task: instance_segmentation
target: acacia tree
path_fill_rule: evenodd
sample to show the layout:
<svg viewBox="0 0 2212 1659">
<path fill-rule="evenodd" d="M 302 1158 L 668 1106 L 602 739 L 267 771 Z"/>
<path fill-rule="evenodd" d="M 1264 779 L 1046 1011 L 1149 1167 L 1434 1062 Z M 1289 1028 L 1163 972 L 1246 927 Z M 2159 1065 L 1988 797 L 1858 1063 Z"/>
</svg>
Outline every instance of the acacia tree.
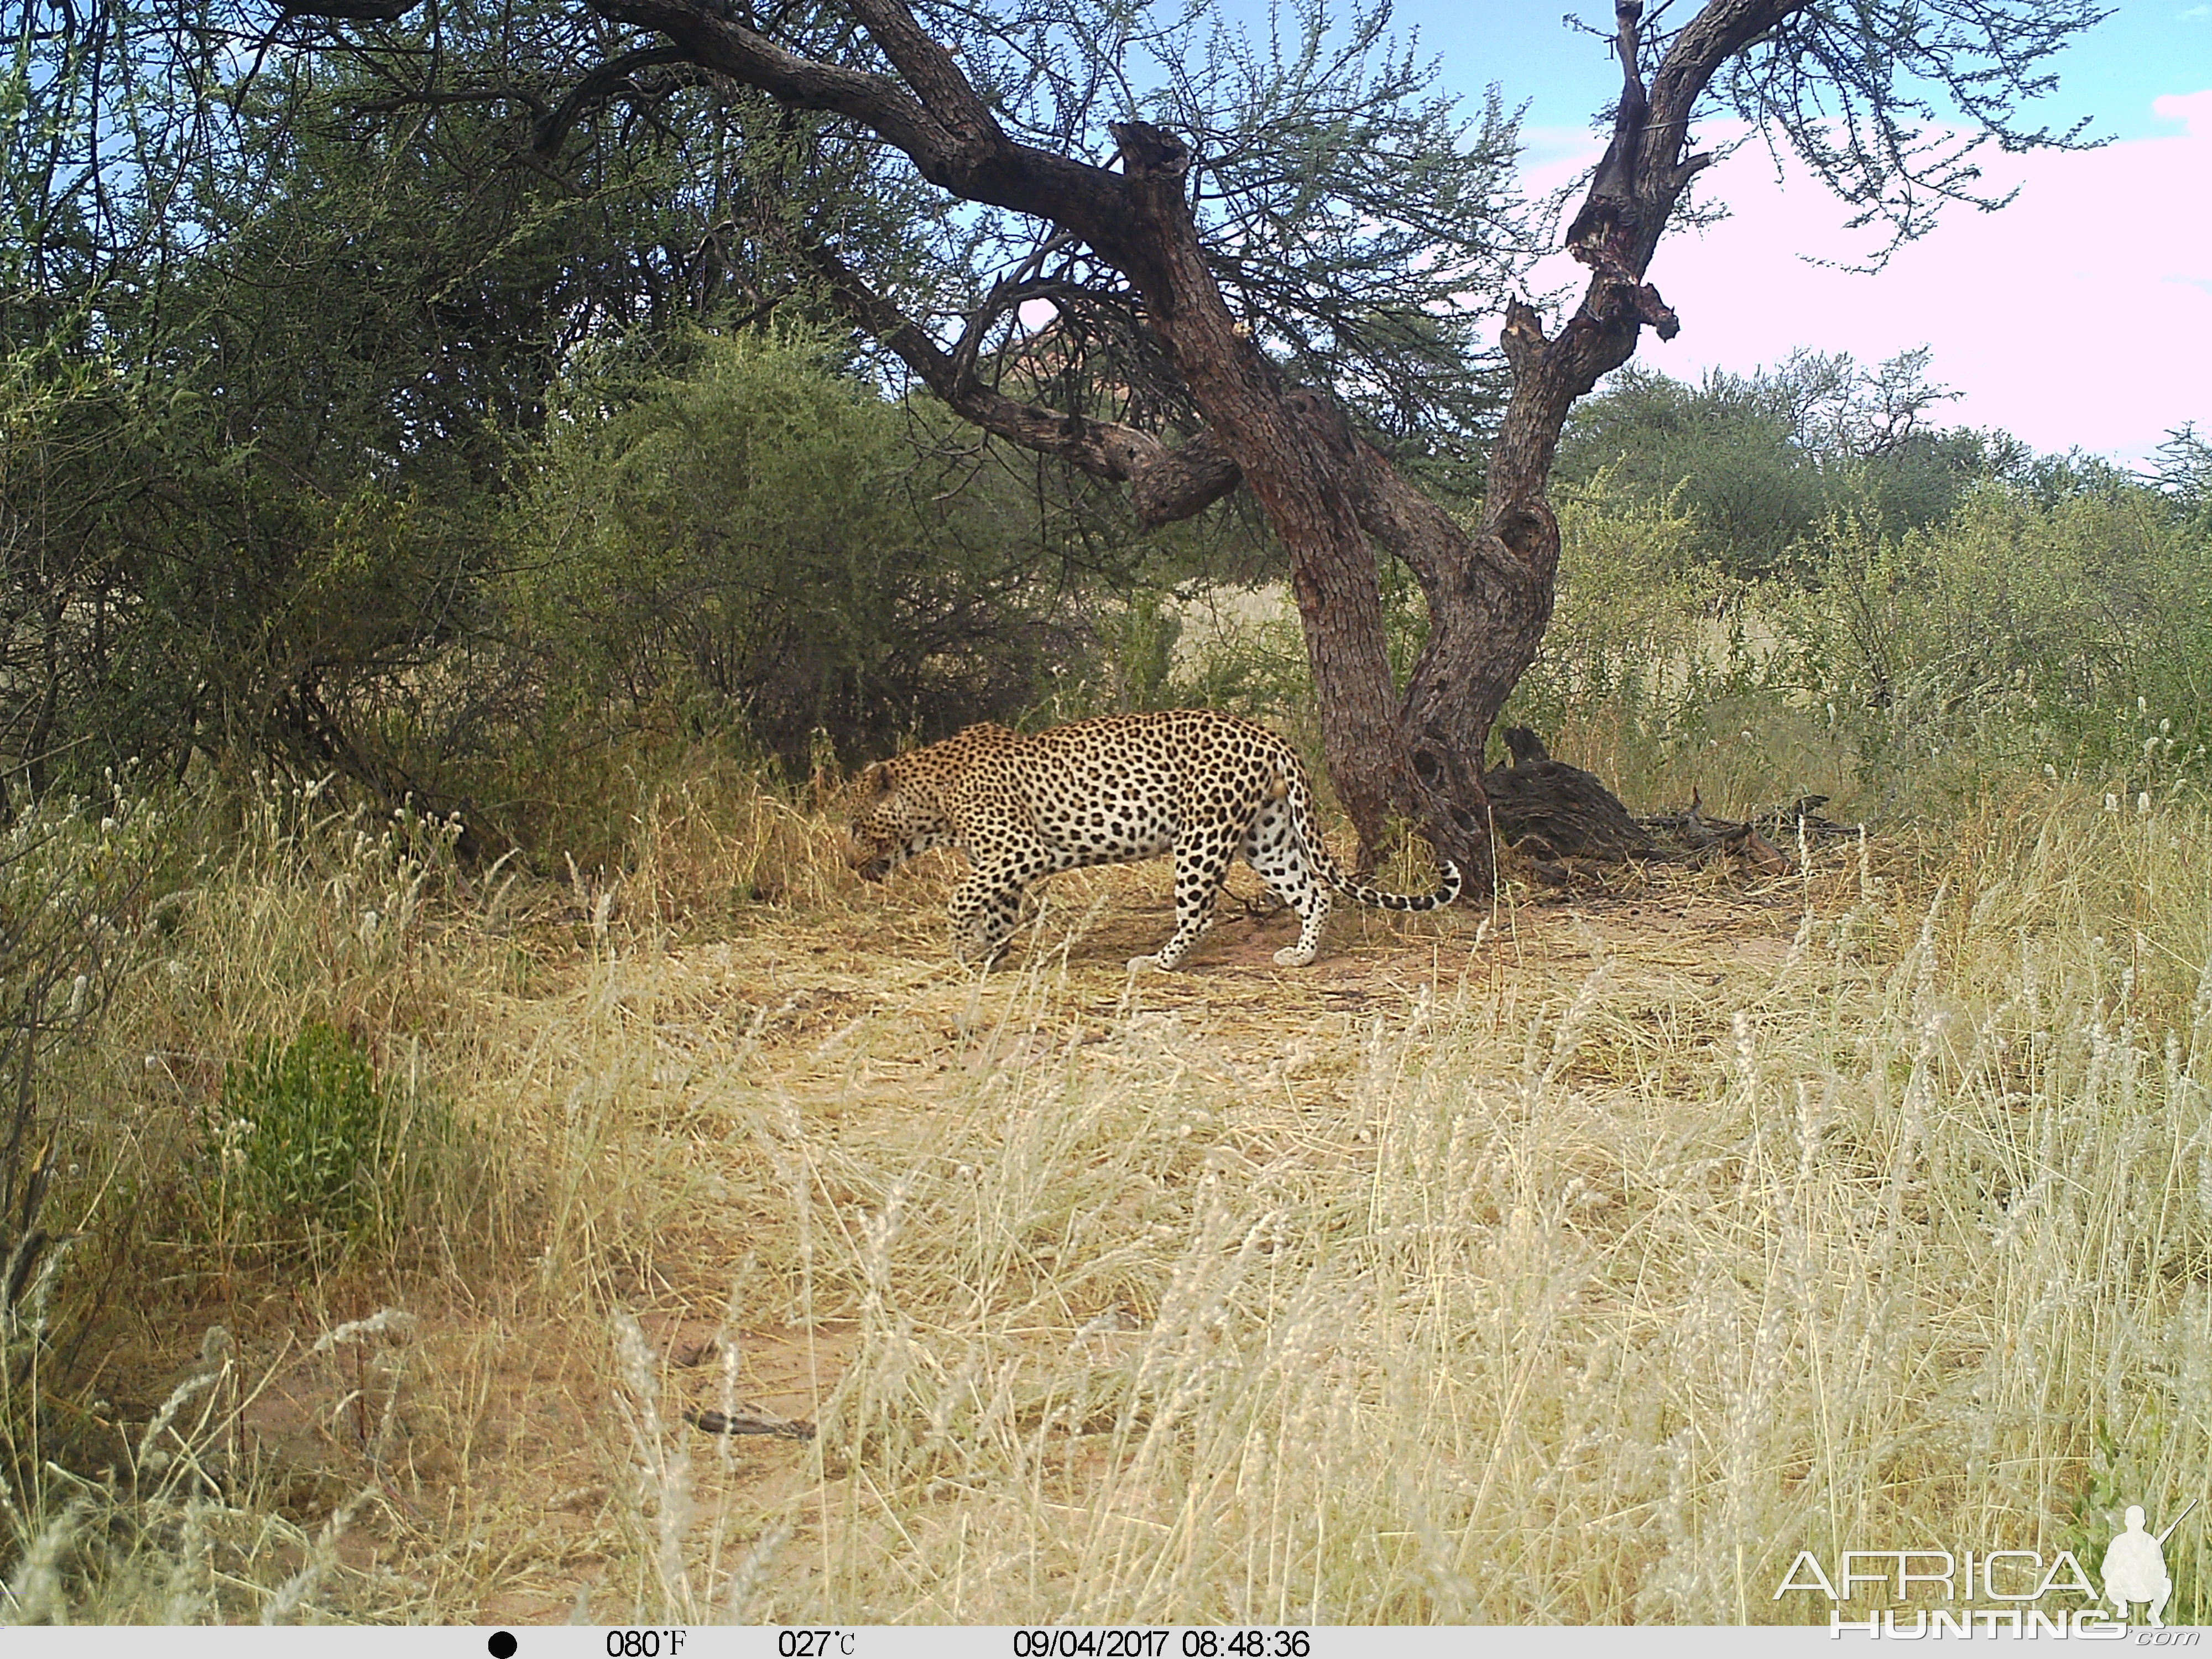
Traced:
<svg viewBox="0 0 2212 1659">
<path fill-rule="evenodd" d="M 945 198 L 1034 225 L 1034 244 L 978 301 L 956 344 L 900 307 L 893 273 L 870 274 L 866 247 L 802 234 L 800 253 L 866 325 L 952 407 L 985 429 L 1130 487 L 1141 519 L 1164 525 L 1249 488 L 1290 558 L 1334 782 L 1370 861 L 1395 808 L 1478 882 L 1492 869 L 1480 760 L 1493 719 L 1536 652 L 1552 608 L 1560 539 L 1546 489 L 1563 423 L 1573 403 L 1632 355 L 1644 327 L 1670 338 L 1678 319 L 1644 276 L 1662 235 L 1713 153 L 1692 148 L 1697 119 L 1732 113 L 1796 154 L 1893 243 L 1923 234 L 1945 201 L 1993 207 L 1973 163 L 1979 147 L 2073 143 L 2079 133 L 2024 126 L 2017 112 L 2051 85 L 2049 57 L 2099 15 L 2093 0 L 1711 0 L 1680 25 L 1619 0 L 1609 35 L 1622 75 L 1609 143 L 1565 237 L 1590 275 L 1578 306 L 1555 331 L 1525 300 L 1509 303 L 1501 341 L 1511 389 L 1491 442 L 1480 516 L 1468 529 L 1413 480 L 1349 395 L 1283 349 L 1285 324 L 1255 304 L 1244 264 L 1273 228 L 1255 215 L 1200 211 L 1224 149 L 1282 186 L 1271 200 L 1320 214 L 1347 199 L 1342 179 L 1313 173 L 1317 149 L 1270 155 L 1279 109 L 1261 96 L 1242 131 L 1176 121 L 1177 100 L 1138 95 L 1125 72 L 1146 12 L 1115 0 L 841 0 L 767 6 L 750 0 L 571 0 L 605 46 L 545 134 L 554 141 L 593 102 L 629 98 L 674 66 L 763 96 L 800 124 L 875 141 Z M 1121 310 L 1134 334 L 1186 394 L 1189 426 L 1090 415 L 1009 394 L 977 373 L 978 343 L 993 319 L 1029 298 Z M 1426 642 L 1403 689 L 1393 683 L 1378 580 L 1378 556 L 1401 559 L 1419 581 L 1430 617 Z M 408 17 L 417 0 L 288 0 L 288 16 L 388 23 Z M 1451 196 L 1408 158 L 1367 198 L 1379 206 L 1396 190 L 1425 216 L 1447 213 Z M 1395 153 L 1352 142 L 1331 151 L 1331 166 L 1353 174 Z M 1454 307 L 1434 296 L 1395 319 L 1454 325 Z M 1301 64 L 1323 52 L 1328 17 L 1313 0 Z M 1173 81 L 1178 48 L 1170 32 L 1149 49 Z M 1470 216 L 1495 207 L 1478 192 L 1461 201 Z"/>
</svg>

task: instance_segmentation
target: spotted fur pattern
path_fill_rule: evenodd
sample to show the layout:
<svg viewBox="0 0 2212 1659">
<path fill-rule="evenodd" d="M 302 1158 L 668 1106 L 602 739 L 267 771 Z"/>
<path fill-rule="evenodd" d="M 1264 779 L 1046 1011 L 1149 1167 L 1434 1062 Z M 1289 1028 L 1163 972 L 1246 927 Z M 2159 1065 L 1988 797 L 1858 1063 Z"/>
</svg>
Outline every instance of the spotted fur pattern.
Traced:
<svg viewBox="0 0 2212 1659">
<path fill-rule="evenodd" d="M 974 867 L 950 900 L 954 953 L 964 960 L 987 960 L 1017 927 L 1026 884 L 1052 872 L 1174 854 L 1176 921 L 1175 933 L 1156 956 L 1133 959 L 1131 968 L 1176 969 L 1206 928 L 1231 863 L 1240 855 L 1302 920 L 1298 942 L 1275 953 L 1278 964 L 1304 967 L 1315 959 L 1333 890 L 1364 904 L 1401 911 L 1428 911 L 1452 902 L 1462 889 L 1459 871 L 1447 861 L 1435 894 L 1402 896 L 1355 884 L 1334 861 L 1313 824 L 1310 775 L 1292 746 L 1267 727 L 1207 709 L 1097 717 L 1026 737 L 994 725 L 975 726 L 950 739 L 871 767 L 862 778 L 863 805 L 853 825 L 853 866 L 866 880 L 881 881 L 906 860 L 936 846 L 961 848 Z"/>
</svg>

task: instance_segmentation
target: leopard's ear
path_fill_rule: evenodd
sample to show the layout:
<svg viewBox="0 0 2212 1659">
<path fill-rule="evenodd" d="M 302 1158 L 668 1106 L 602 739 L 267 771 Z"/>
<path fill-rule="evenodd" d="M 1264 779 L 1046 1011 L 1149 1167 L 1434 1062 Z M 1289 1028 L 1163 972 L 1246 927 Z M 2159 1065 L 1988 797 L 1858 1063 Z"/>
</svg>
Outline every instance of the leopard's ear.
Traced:
<svg viewBox="0 0 2212 1659">
<path fill-rule="evenodd" d="M 859 793 L 863 800 L 874 801 L 890 793 L 896 782 L 892 762 L 875 762 L 865 769 L 858 780 Z"/>
</svg>

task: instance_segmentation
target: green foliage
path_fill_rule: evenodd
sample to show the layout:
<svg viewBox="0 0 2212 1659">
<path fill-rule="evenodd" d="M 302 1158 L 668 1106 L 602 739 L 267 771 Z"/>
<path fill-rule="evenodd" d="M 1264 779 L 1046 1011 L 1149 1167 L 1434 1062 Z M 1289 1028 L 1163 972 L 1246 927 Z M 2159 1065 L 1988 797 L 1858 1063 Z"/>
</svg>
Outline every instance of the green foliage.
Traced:
<svg viewBox="0 0 2212 1659">
<path fill-rule="evenodd" d="M 255 1217 L 290 1232 L 312 1223 L 343 1234 L 370 1214 L 376 1206 L 378 1178 L 388 1158 L 396 1115 L 360 1042 L 324 1023 L 314 1021 L 288 1042 L 266 1042 L 258 1051 L 225 1066 L 218 1118 L 205 1126 L 208 1152 Z"/>
<path fill-rule="evenodd" d="M 2212 678 L 2212 532 L 2170 492 L 2125 484 L 2067 490 L 1991 482 L 1976 487 L 1948 520 L 1890 535 L 1868 514 L 1839 513 L 1799 548 L 1790 578 L 1744 580 L 1703 558 L 1698 520 L 1604 476 L 1562 505 L 1563 556 L 1558 607 L 1541 653 L 1500 723 L 1527 723 L 1555 739 L 1559 752 L 1604 769 L 1632 799 L 1673 800 L 1727 775 L 1759 793 L 1737 805 L 1770 804 L 1804 790 L 1848 792 L 1853 811 L 1876 818 L 1942 811 L 2023 774 L 2074 774 L 2129 810 L 2205 779 L 2212 725 L 2203 711 Z"/>
<path fill-rule="evenodd" d="M 2201 769 L 2212 730 L 2204 708 L 2212 678 L 2212 540 L 2148 489 L 2080 492 L 2045 504 L 2022 490 L 1992 485 L 1976 492 L 1953 520 L 1891 540 L 1857 520 L 1837 520 L 1819 541 L 1820 588 L 1785 622 L 1808 694 L 1833 703 L 1873 771 L 1891 775 L 1933 760 L 1978 773 L 2036 768 L 2078 769 L 2119 793 L 2165 792 Z"/>
<path fill-rule="evenodd" d="M 1174 677 L 1176 652 L 1185 627 L 1173 604 L 1174 595 L 1150 587 L 1139 589 L 1120 602 L 1098 605 L 1092 629 L 1100 640 L 1098 693 L 1084 712 L 1152 710 L 1175 705 Z"/>
<path fill-rule="evenodd" d="M 1822 481 L 1813 457 L 1792 445 L 1786 416 L 1721 382 L 1693 387 L 1632 365 L 1577 410 L 1562 444 L 1557 475 L 1562 486 L 1594 483 L 1602 472 L 1612 494 L 1648 504 L 1665 501 L 1694 515 L 1697 551 L 1720 568 L 1746 573 L 1771 569 L 1819 520 L 1825 500 Z"/>
<path fill-rule="evenodd" d="M 1319 730 L 1310 666 L 1301 625 L 1294 615 L 1283 615 L 1206 637 L 1189 651 L 1161 705 L 1207 707 L 1276 724 L 1300 739 L 1311 757 L 1319 753 Z"/>
<path fill-rule="evenodd" d="M 544 166 L 528 157 L 529 112 L 557 104 L 567 75 L 554 42 L 574 20 L 557 4 L 457 9 L 393 30 L 466 81 L 471 95 L 410 104 L 414 74 L 306 52 L 259 56 L 246 82 L 220 18 L 188 7 L 26 13 L 15 59 L 0 76 L 0 765 L 20 769 L 36 793 L 76 787 L 132 756 L 179 773 L 198 755 L 239 771 L 272 762 L 299 775 L 338 774 L 379 805 L 459 805 L 543 707 L 487 592 L 505 556 L 503 498 L 580 351 L 636 362 L 696 322 L 805 311 L 787 260 L 763 264 L 711 228 L 795 206 L 870 169 L 865 155 L 794 157 L 803 136 L 759 100 L 685 91 L 685 119 Z M 896 245 L 902 208 L 895 192 L 850 190 L 846 222 Z M 494 83 L 519 88 L 513 101 L 475 94 Z"/>
<path fill-rule="evenodd" d="M 450 154 L 451 123 L 368 152 L 331 139 L 328 105 L 313 100 L 239 118 L 256 142 L 169 180 L 198 240 L 151 246 L 143 260 L 46 295 L 49 307 L 74 305 L 85 326 L 19 353 L 0 383 L 0 544 L 9 577 L 0 644 L 9 670 L 0 694 L 0 745 L 39 789 L 134 756 L 180 769 L 195 751 L 342 770 L 380 792 L 404 759 L 379 752 L 363 708 L 388 698 L 428 659 L 483 624 L 470 597 L 490 544 L 483 497 L 546 370 L 548 276 L 543 247 L 518 232 L 512 185 L 466 174 Z"/>
<path fill-rule="evenodd" d="M 1119 601 L 1095 600 L 1089 609 L 1096 651 L 1081 672 L 1056 678 L 1052 695 L 1035 713 L 1035 724 L 1053 723 L 1103 713 L 1202 707 L 1283 725 L 1310 726 L 1314 699 L 1302 628 L 1278 588 L 1195 580 L 1174 589 L 1139 588 Z"/>
<path fill-rule="evenodd" d="M 201 1120 L 202 1151 L 215 1186 L 212 1212 L 219 1243 L 324 1249 L 368 1240 L 391 1244 L 424 1198 L 434 1195 L 457 1145 L 452 1116 L 437 1102 L 393 1087 L 380 1077 L 361 1041 L 323 1020 L 309 1020 L 288 1041 L 265 1040 L 225 1065 L 220 1097 Z"/>
<path fill-rule="evenodd" d="M 904 732 L 939 732 L 1018 711 L 1035 697 L 1056 640 L 1038 545 L 1015 540 L 1016 507 L 984 488 L 945 494 L 908 443 L 901 411 L 825 368 L 818 339 L 702 340 L 691 368 L 567 410 L 519 511 L 525 565 L 506 588 L 569 716 L 636 723 L 673 714 L 694 734 L 743 722 L 762 750 L 800 776 L 815 763 L 817 732 L 845 756 L 890 748 Z"/>
<path fill-rule="evenodd" d="M 1716 371 L 1694 387 L 1632 364 L 1575 410 L 1561 447 L 1558 472 L 1564 495 L 1592 484 L 1602 472 L 1614 497 L 1667 503 L 1695 520 L 1691 546 L 1697 556 L 1739 577 L 1767 576 L 1790 567 L 1804 544 L 1837 512 L 1853 512 L 1892 535 L 1937 521 L 1952 513 L 1978 479 L 2025 477 L 2031 466 L 2023 447 L 2004 435 L 1927 425 L 1927 411 L 1951 395 L 1927 383 L 1925 347 L 1864 370 L 1844 354 L 1795 353 L 1778 368 L 1742 377 Z"/>
<path fill-rule="evenodd" d="M 54 798 L 22 805 L 0 836 L 0 1511 L 13 1518 L 41 1481 L 45 1462 L 62 1449 L 46 1407 L 87 1381 L 81 1340 L 88 1312 L 72 1282 L 83 1260 L 72 1253 L 88 1222 L 83 1193 L 70 1190 L 80 1165 L 102 1151 L 88 1103 L 73 1090 L 67 1064 L 92 1048 L 171 846 L 173 831 L 160 812 L 112 781 L 101 799 Z"/>
<path fill-rule="evenodd" d="M 2035 0 L 2035 3 L 1990 4 L 1985 0 L 1860 0 L 1847 9 L 1810 5 L 1791 9 L 1725 62 L 1711 88 L 1713 100 L 1778 147 L 1784 144 L 1857 214 L 1850 226 L 1881 225 L 1887 240 L 1872 252 L 1877 265 L 1900 245 L 1927 234 L 1947 204 L 1998 209 L 2012 197 L 1990 193 L 1979 158 L 1993 142 L 2008 154 L 2039 147 L 2086 148 L 2087 116 L 2061 129 L 2031 125 L 2025 110 L 2057 84 L 2051 58 L 2108 13 L 2091 0 Z M 1656 62 L 1677 34 L 1705 24 L 1705 10 L 1670 18 L 1663 7 L 1646 17 Z"/>
<path fill-rule="evenodd" d="M 2212 444 L 2198 433 L 2191 422 L 2169 432 L 2167 441 L 2160 447 L 2154 477 L 2157 484 L 2182 513 L 2195 519 L 2206 533 L 2212 533 Z"/>
</svg>

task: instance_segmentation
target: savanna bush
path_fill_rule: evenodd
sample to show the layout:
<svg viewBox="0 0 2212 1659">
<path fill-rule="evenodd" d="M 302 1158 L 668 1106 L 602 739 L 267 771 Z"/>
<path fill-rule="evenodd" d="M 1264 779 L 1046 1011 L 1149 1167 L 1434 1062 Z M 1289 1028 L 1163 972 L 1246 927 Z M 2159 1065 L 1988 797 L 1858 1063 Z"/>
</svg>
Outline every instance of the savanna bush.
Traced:
<svg viewBox="0 0 2212 1659">
<path fill-rule="evenodd" d="M 1849 810 L 1880 817 L 1937 812 L 2046 769 L 2129 797 L 2165 793 L 2198 775 L 2212 733 L 2203 695 L 2212 684 L 2212 534 L 2170 494 L 2118 483 L 2045 492 L 1993 481 L 1977 489 L 1943 521 L 1889 535 L 1873 515 L 1838 512 L 1801 549 L 1790 574 L 1754 581 L 1731 575 L 1703 556 L 1694 511 L 1613 485 L 1602 473 L 1588 489 L 1561 495 L 1563 552 L 1556 612 L 1538 659 L 1516 691 L 1503 721 L 1534 725 L 1567 755 L 1620 780 L 1631 799 L 1704 794 L 1743 806 L 1818 788 L 1848 797 Z"/>
<path fill-rule="evenodd" d="M 742 722 L 763 755 L 801 775 L 820 760 L 823 739 L 841 758 L 888 748 L 911 730 L 934 734 L 1025 708 L 1064 642 L 1049 583 L 1037 580 L 1036 543 L 1009 533 L 1013 519 L 989 490 L 946 490 L 918 459 L 900 411 L 856 381 L 832 374 L 820 342 L 792 337 L 700 340 L 690 367 L 611 393 L 602 386 L 568 407 L 520 508 L 526 566 L 507 590 L 520 623 L 542 647 L 557 726 L 598 721 L 632 726 L 672 714 L 692 737 Z"/>
<path fill-rule="evenodd" d="M 1867 775 L 1895 797 L 1912 774 L 1966 781 L 2053 768 L 2119 791 L 2165 791 L 2198 768 L 2212 732 L 2203 696 L 2212 686 L 2212 540 L 2156 491 L 2129 488 L 2083 490 L 2043 501 L 2017 489 L 1994 484 L 1976 491 L 1948 521 L 1892 539 L 1848 517 L 1832 520 L 1817 542 L 1814 588 L 1776 612 L 1792 676 L 1809 699 L 1831 706 L 1856 744 Z"/>
</svg>

